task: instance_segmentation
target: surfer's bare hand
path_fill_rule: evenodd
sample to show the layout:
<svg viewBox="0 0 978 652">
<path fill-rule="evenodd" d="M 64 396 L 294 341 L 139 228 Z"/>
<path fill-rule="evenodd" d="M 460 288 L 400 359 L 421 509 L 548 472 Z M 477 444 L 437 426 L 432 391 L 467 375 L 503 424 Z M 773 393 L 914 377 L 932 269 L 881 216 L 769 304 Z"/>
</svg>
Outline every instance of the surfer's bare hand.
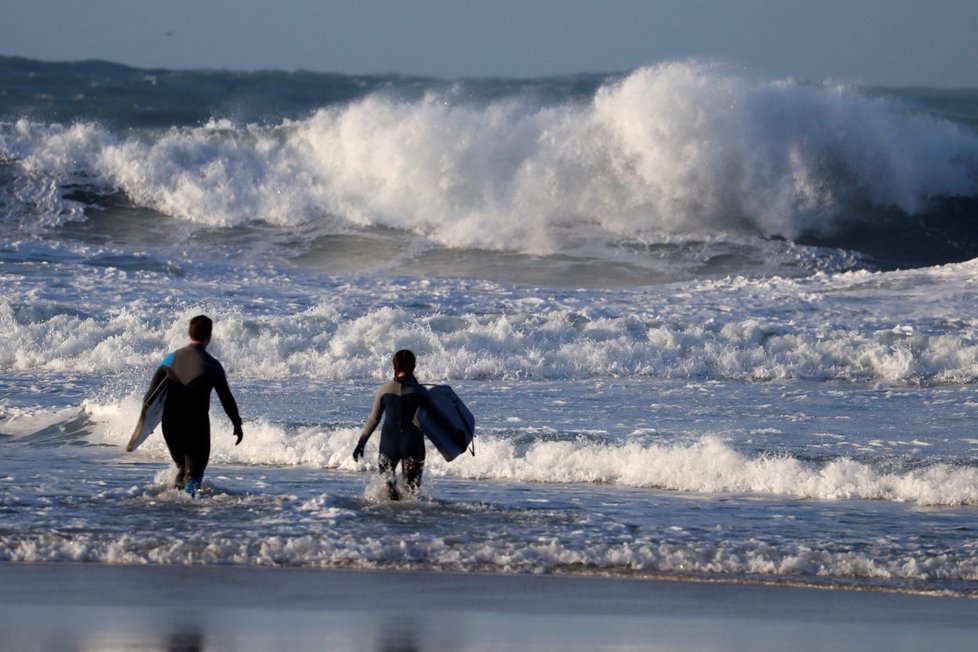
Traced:
<svg viewBox="0 0 978 652">
<path fill-rule="evenodd" d="M 235 426 L 233 434 L 237 437 L 235 444 L 236 446 L 242 442 L 243 436 L 243 431 L 241 426 Z"/>
</svg>

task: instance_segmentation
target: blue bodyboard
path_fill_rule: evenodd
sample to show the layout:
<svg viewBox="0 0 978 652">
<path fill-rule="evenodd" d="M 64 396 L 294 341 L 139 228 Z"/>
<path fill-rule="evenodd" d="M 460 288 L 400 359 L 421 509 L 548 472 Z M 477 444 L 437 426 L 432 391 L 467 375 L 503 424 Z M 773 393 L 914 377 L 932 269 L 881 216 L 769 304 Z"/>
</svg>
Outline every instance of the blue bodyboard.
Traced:
<svg viewBox="0 0 978 652">
<path fill-rule="evenodd" d="M 423 433 L 441 453 L 445 460 L 450 462 L 467 449 L 471 448 L 475 426 L 475 418 L 450 386 L 444 385 L 437 385 L 429 388 L 429 395 L 437 411 L 442 415 L 442 419 L 437 418 L 424 408 L 418 408 L 415 417 L 415 422 Z M 474 447 L 471 452 L 474 456 Z"/>
</svg>

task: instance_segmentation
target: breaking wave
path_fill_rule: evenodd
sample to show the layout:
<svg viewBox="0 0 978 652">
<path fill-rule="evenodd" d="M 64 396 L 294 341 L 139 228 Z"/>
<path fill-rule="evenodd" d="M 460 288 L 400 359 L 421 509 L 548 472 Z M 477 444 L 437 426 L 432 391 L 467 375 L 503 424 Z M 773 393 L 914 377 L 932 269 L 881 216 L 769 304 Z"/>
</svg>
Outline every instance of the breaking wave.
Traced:
<svg viewBox="0 0 978 652">
<path fill-rule="evenodd" d="M 961 208 L 939 203 L 978 196 L 978 135 L 963 126 L 905 107 L 893 98 L 873 97 L 849 88 L 757 79 L 711 63 L 681 62 L 640 69 L 620 79 L 608 79 L 589 96 L 542 100 L 536 95 L 513 95 L 478 101 L 440 85 L 412 99 L 381 90 L 273 124 L 238 124 L 216 117 L 204 126 L 117 133 L 92 121 L 59 126 L 22 120 L 0 125 L 0 158 L 11 177 L 0 198 L 9 215 L 25 204 L 42 207 L 49 222 L 78 217 L 79 206 L 51 190 L 77 183 L 127 195 L 130 201 L 194 225 L 229 227 L 257 222 L 300 228 L 311 225 L 337 233 L 356 228 L 395 228 L 449 247 L 551 253 L 566 250 L 595 237 L 657 243 L 670 236 L 735 232 L 781 238 L 830 238 L 853 227 L 880 234 L 909 223 L 919 236 L 932 230 L 910 218 Z M 969 241 L 957 261 L 978 252 Z M 962 218 L 972 224 L 974 211 L 966 209 Z"/>
</svg>

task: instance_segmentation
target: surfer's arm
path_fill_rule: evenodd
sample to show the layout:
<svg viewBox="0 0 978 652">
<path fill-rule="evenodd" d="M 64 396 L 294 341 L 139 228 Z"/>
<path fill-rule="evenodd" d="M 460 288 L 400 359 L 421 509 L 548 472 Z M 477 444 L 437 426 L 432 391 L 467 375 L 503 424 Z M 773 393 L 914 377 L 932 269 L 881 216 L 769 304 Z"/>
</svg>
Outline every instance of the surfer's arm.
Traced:
<svg viewBox="0 0 978 652">
<path fill-rule="evenodd" d="M 383 397 L 383 390 L 377 392 L 371 412 L 365 424 L 353 454 L 354 460 L 357 461 L 363 456 L 365 446 L 369 438 L 377 427 L 383 414 L 384 408 Z"/>
<path fill-rule="evenodd" d="M 236 402 L 232 394 L 222 369 L 222 372 L 216 375 L 214 387 L 224 410 L 235 428 L 240 428 L 242 424 L 242 420 L 240 416 Z"/>
<path fill-rule="evenodd" d="M 365 442 L 375 430 L 380 422 L 384 411 L 383 395 L 383 391 L 377 391 L 371 412 L 365 424 L 361 434 L 361 440 Z"/>
<path fill-rule="evenodd" d="M 235 446 L 239 445 L 243 439 L 242 420 L 238 411 L 237 405 L 228 385 L 223 369 L 222 367 L 217 375 L 214 387 L 217 392 L 221 404 L 234 427 L 233 434 L 236 438 Z"/>
</svg>

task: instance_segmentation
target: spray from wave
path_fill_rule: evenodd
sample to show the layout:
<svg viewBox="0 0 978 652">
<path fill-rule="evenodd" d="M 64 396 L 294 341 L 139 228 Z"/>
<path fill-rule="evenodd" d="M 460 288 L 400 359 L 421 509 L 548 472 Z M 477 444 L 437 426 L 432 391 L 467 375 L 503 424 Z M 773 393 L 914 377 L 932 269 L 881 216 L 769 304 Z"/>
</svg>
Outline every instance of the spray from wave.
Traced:
<svg viewBox="0 0 978 652">
<path fill-rule="evenodd" d="M 51 196 L 51 185 L 88 184 L 108 192 L 121 191 L 134 203 L 196 225 L 227 227 L 257 222 L 340 233 L 359 228 L 393 228 L 419 235 L 446 247 L 549 253 L 569 250 L 594 238 L 658 243 L 678 234 L 702 237 L 726 232 L 787 239 L 827 237 L 895 212 L 898 220 L 928 213 L 935 200 L 978 196 L 978 136 L 965 128 L 844 87 L 810 86 L 788 81 L 765 81 L 734 73 L 720 64 L 684 62 L 640 69 L 619 80 L 605 82 L 591 97 L 546 101 L 521 95 L 472 101 L 448 89 L 431 90 L 420 98 L 402 99 L 387 91 L 319 109 L 312 115 L 271 125 L 239 125 L 218 118 L 201 127 L 118 134 L 91 122 L 66 126 L 20 121 L 0 126 L 0 157 L 15 178 L 2 197 L 8 213 L 31 200 L 47 213 L 77 217 L 77 206 Z"/>
</svg>

